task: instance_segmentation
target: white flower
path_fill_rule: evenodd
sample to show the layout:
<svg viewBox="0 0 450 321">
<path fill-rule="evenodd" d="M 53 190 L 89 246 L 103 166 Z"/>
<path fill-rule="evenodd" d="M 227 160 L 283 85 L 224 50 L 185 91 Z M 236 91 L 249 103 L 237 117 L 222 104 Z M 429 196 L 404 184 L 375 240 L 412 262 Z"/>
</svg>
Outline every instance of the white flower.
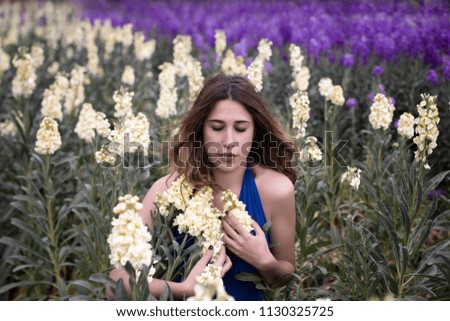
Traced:
<svg viewBox="0 0 450 321">
<path fill-rule="evenodd" d="M 16 74 L 12 82 L 12 88 L 13 96 L 16 98 L 22 97 L 26 98 L 30 97 L 34 90 L 36 86 L 37 75 L 33 63 L 32 58 L 30 54 L 26 52 L 26 48 L 22 47 L 19 50 L 19 54 L 15 56 L 13 60 L 13 64 L 16 68 Z"/>
<path fill-rule="evenodd" d="M 249 66 L 247 70 L 247 77 L 249 80 L 255 87 L 257 91 L 261 91 L 263 87 L 263 76 L 264 64 L 263 60 L 257 57 Z"/>
<path fill-rule="evenodd" d="M 301 138 L 305 136 L 306 132 L 307 122 L 310 117 L 309 115 L 310 107 L 309 105 L 310 103 L 307 92 L 296 92 L 290 99 L 290 104 L 292 108 L 293 120 L 293 127 L 299 131 L 295 138 Z"/>
<path fill-rule="evenodd" d="M 360 184 L 360 174 L 361 170 L 355 167 L 349 167 L 348 165 L 348 171 L 343 174 L 341 180 L 341 182 L 346 181 L 348 181 L 353 188 L 358 189 Z"/>
<path fill-rule="evenodd" d="M 258 58 L 259 58 L 264 62 L 270 60 L 272 53 L 271 47 L 273 42 L 267 39 L 261 39 L 259 42 L 257 50 L 258 50 Z"/>
<path fill-rule="evenodd" d="M 47 71 L 49 74 L 54 75 L 59 71 L 59 67 L 60 67 L 58 62 L 54 61 L 48 68 Z"/>
<path fill-rule="evenodd" d="M 87 71 L 92 75 L 99 76 L 103 75 L 103 71 L 101 70 L 100 63 L 98 55 L 98 49 L 97 45 L 95 41 L 96 37 L 96 30 L 92 28 L 91 24 L 89 22 L 85 22 L 83 25 L 85 29 L 86 44 L 87 54 L 88 61 L 86 67 Z"/>
<path fill-rule="evenodd" d="M 15 136 L 17 132 L 17 128 L 14 122 L 9 119 L 6 119 L 0 123 L 0 136 L 4 137 L 7 136 Z"/>
<path fill-rule="evenodd" d="M 301 55 L 301 50 L 300 46 L 298 46 L 291 44 L 289 48 L 290 56 L 290 65 L 292 68 L 292 76 L 294 80 L 291 84 L 294 90 L 307 91 L 309 84 L 310 74 L 309 70 L 306 66 L 302 66 L 304 58 L 302 54 Z"/>
<path fill-rule="evenodd" d="M 370 107 L 371 111 L 369 117 L 369 121 L 374 129 L 378 129 L 382 128 L 382 129 L 386 130 L 392 122 L 394 110 L 395 108 L 390 100 L 382 94 L 378 93 L 374 98 L 372 106 Z"/>
<path fill-rule="evenodd" d="M 95 137 L 95 131 L 101 136 L 106 137 L 110 134 L 110 125 L 104 113 L 95 111 L 90 103 L 84 103 L 80 112 L 78 121 L 74 130 L 77 135 L 82 139 L 88 143 L 91 143 Z"/>
<path fill-rule="evenodd" d="M 301 149 L 300 154 L 300 159 L 302 162 L 313 161 L 321 161 L 322 159 L 322 153 L 318 146 L 317 145 L 317 138 L 313 136 L 310 136 L 305 139 L 305 143 L 303 148 Z"/>
<path fill-rule="evenodd" d="M 86 68 L 78 65 L 75 65 L 70 74 L 69 86 L 65 95 L 64 113 L 71 114 L 75 107 L 79 106 L 83 103 L 85 98 L 84 89 L 84 84 Z"/>
<path fill-rule="evenodd" d="M 269 60 L 272 55 L 272 51 L 271 48 L 272 42 L 266 39 L 261 39 L 258 45 L 258 55 L 248 67 L 246 73 L 248 79 L 252 82 L 255 87 L 257 91 L 261 91 L 263 87 L 263 76 L 265 68 L 265 62 Z"/>
<path fill-rule="evenodd" d="M 196 278 L 196 284 L 194 290 L 195 295 L 187 299 L 189 301 L 234 301 L 234 298 L 226 293 L 221 275 L 222 266 L 215 266 L 209 263 L 205 268 L 204 272 Z"/>
<path fill-rule="evenodd" d="M 182 35 L 177 35 L 173 41 L 174 48 L 174 52 L 173 65 L 175 66 L 177 75 L 180 76 L 186 76 L 188 73 L 187 67 L 191 58 L 190 53 L 192 49 L 192 42 L 190 36 Z"/>
<path fill-rule="evenodd" d="M 134 35 L 134 50 L 135 56 L 138 61 L 143 61 L 152 57 L 155 51 L 156 43 L 157 42 L 153 39 L 148 41 L 145 41 L 145 37 L 143 33 L 141 32 L 136 32 Z"/>
<path fill-rule="evenodd" d="M 115 103 L 115 107 L 114 105 L 115 111 L 114 116 L 117 118 L 122 118 L 132 114 L 132 99 L 134 95 L 134 92 L 130 92 L 123 88 L 119 89 L 121 90 L 116 90 L 113 95 L 113 99 Z"/>
<path fill-rule="evenodd" d="M 103 25 L 99 28 L 99 37 L 103 43 L 104 45 L 104 59 L 106 60 L 110 60 L 112 52 L 114 51 L 114 47 L 116 42 L 116 35 L 115 30 L 112 26 L 111 24 L 111 20 L 108 18 L 103 21 Z"/>
<path fill-rule="evenodd" d="M 43 98 L 41 105 L 41 114 L 46 117 L 50 117 L 61 121 L 63 117 L 62 106 L 62 101 L 65 99 L 69 85 L 69 81 L 66 77 L 61 74 L 57 74 L 55 81 L 49 88 L 44 91 Z"/>
<path fill-rule="evenodd" d="M 337 85 L 335 86 L 333 86 L 329 98 L 331 101 L 331 103 L 337 106 L 341 106 L 344 104 L 345 100 L 345 99 L 343 95 L 343 90 L 341 86 Z"/>
<path fill-rule="evenodd" d="M 213 194 L 211 187 L 205 186 L 195 193 L 192 198 L 188 200 L 184 213 L 178 214 L 174 220 L 174 226 L 178 226 L 179 233 L 187 233 L 197 238 L 197 239 L 203 246 L 203 251 L 206 251 L 212 244 L 214 248 L 214 254 L 213 259 L 217 258 L 219 253 L 220 247 L 222 243 L 221 239 L 222 235 L 222 229 L 220 217 L 226 215 L 212 205 Z"/>
<path fill-rule="evenodd" d="M 221 199 L 224 204 L 224 210 L 225 212 L 229 211 L 243 226 L 249 233 L 254 230 L 251 225 L 253 221 L 250 215 L 245 209 L 246 205 L 238 199 L 237 195 L 233 193 L 230 189 L 228 189 L 222 193 Z"/>
<path fill-rule="evenodd" d="M 236 75 L 245 76 L 247 72 L 243 57 L 238 55 L 236 58 L 232 50 L 228 49 L 225 54 L 225 57 L 222 62 L 221 67 L 222 70 L 225 74 L 230 75 Z"/>
<path fill-rule="evenodd" d="M 138 201 L 138 197 L 129 194 L 124 196 L 119 197 L 119 203 L 114 207 L 113 212 L 118 216 L 112 220 L 112 229 L 107 241 L 110 247 L 111 252 L 109 256 L 111 264 L 118 268 L 123 268 L 127 262 L 130 262 L 134 269 L 138 271 L 142 269 L 144 265 L 150 266 L 153 264 L 152 255 L 152 248 L 150 242 L 152 237 L 147 228 L 142 221 L 139 213 L 142 208 L 142 204 Z M 148 281 L 151 282 L 155 269 L 151 267 L 148 277 Z"/>
<path fill-rule="evenodd" d="M 178 99 L 177 95 L 176 80 L 176 76 L 177 68 L 172 64 L 167 62 L 162 64 L 159 68 L 161 72 L 158 77 L 160 85 L 160 94 L 155 112 L 158 117 L 164 118 L 168 118 L 171 116 L 176 114 L 176 104 Z"/>
<path fill-rule="evenodd" d="M 135 80 L 135 75 L 134 70 L 131 66 L 127 65 L 124 70 L 121 78 L 121 82 L 128 85 L 132 86 L 134 84 Z"/>
<path fill-rule="evenodd" d="M 34 68 L 36 69 L 42 66 L 44 62 L 45 59 L 44 54 L 44 50 L 41 44 L 34 44 L 31 49 L 31 53 L 30 54 L 32 63 Z"/>
<path fill-rule="evenodd" d="M 186 208 L 188 200 L 192 196 L 193 192 L 193 188 L 186 180 L 184 175 L 180 175 L 176 180 L 172 182 L 171 186 L 166 191 L 157 194 L 155 201 L 160 210 L 161 214 L 164 216 L 168 214 L 164 211 L 171 203 L 179 210 L 184 211 Z"/>
<path fill-rule="evenodd" d="M 304 66 L 303 66 L 298 73 L 296 73 L 294 80 L 291 84 L 291 86 L 295 89 L 302 91 L 306 91 L 308 89 L 310 76 L 310 72 L 308 67 Z"/>
<path fill-rule="evenodd" d="M 42 121 L 39 129 L 37 132 L 37 139 L 35 147 L 35 151 L 40 154 L 46 155 L 50 154 L 54 154 L 60 147 L 62 143 L 60 134 L 58 130 L 58 123 L 53 119 L 49 117 L 45 117 Z"/>
<path fill-rule="evenodd" d="M 399 134 L 400 135 L 408 139 L 411 139 L 414 135 L 414 116 L 409 113 L 405 112 L 400 117 L 397 130 Z"/>
<path fill-rule="evenodd" d="M 190 101 L 194 101 L 198 92 L 199 92 L 203 85 L 204 79 L 203 74 L 202 76 L 202 71 L 201 62 L 197 61 L 192 58 L 190 62 L 189 61 L 189 66 L 187 75 L 189 84 L 189 93 Z"/>
<path fill-rule="evenodd" d="M 417 161 L 424 162 L 424 167 L 429 168 L 429 166 L 426 162 L 427 157 L 430 155 L 437 146 L 437 140 L 439 133 L 437 125 L 440 121 L 439 114 L 436 104 L 436 100 L 437 96 L 431 96 L 428 94 L 421 94 L 422 101 L 417 106 L 419 117 L 414 120 L 416 125 L 415 131 L 417 135 L 412 141 L 419 147 L 415 152 L 415 157 Z"/>
<path fill-rule="evenodd" d="M 116 44 L 117 43 L 121 43 L 124 50 L 126 50 L 132 43 L 133 45 L 133 32 L 132 28 L 133 28 L 132 24 L 129 23 L 122 26 L 123 27 L 118 27 L 114 29 L 114 35 Z"/>
<path fill-rule="evenodd" d="M 1 75 L 6 71 L 10 69 L 10 56 L 0 47 L 0 75 Z"/>
<path fill-rule="evenodd" d="M 119 122 L 115 123 L 114 130 L 111 131 L 108 136 L 109 144 L 103 145 L 101 150 L 96 152 L 96 159 L 97 163 L 107 162 L 115 166 L 116 158 L 110 155 L 118 155 L 123 156 L 125 152 L 134 153 L 143 149 L 144 155 L 148 155 L 148 146 L 150 141 L 149 134 L 149 124 L 148 120 L 144 114 L 138 112 L 138 116 L 128 115 Z M 126 146 L 128 150 L 124 150 Z"/>
<path fill-rule="evenodd" d="M 43 96 L 44 96 L 41 104 L 42 106 L 41 110 L 41 114 L 46 117 L 50 117 L 58 120 L 61 121 L 63 117 L 62 106 L 58 93 L 50 88 L 45 90 Z"/>
<path fill-rule="evenodd" d="M 330 78 L 326 77 L 321 79 L 318 84 L 319 88 L 320 95 L 324 97 L 328 101 L 333 90 L 334 85 L 333 87 L 332 81 Z"/>
<path fill-rule="evenodd" d="M 215 30 L 215 46 L 216 58 L 218 62 L 222 56 L 224 51 L 226 48 L 226 38 L 225 31 L 223 30 Z"/>
</svg>

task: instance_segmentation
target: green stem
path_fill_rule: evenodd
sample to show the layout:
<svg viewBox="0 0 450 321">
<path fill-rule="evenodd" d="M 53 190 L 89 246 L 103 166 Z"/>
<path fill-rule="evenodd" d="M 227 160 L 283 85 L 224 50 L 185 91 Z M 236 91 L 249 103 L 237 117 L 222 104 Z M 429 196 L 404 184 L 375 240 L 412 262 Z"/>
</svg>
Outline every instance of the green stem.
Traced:
<svg viewBox="0 0 450 321">
<path fill-rule="evenodd" d="M 46 154 L 45 159 L 45 169 L 44 188 L 46 196 L 46 201 L 47 215 L 49 236 L 51 248 L 51 259 L 53 267 L 53 271 L 56 283 L 60 274 L 60 269 L 58 259 L 58 245 L 56 233 L 55 228 L 55 222 L 54 212 L 50 188 L 51 188 L 50 184 L 51 180 L 50 175 L 50 170 L 51 156 Z M 54 288 L 57 288 L 56 284 Z"/>
<path fill-rule="evenodd" d="M 352 130 L 352 137 L 351 146 L 352 144 L 351 153 L 351 159 L 354 159 L 355 155 L 356 142 L 357 138 L 356 133 L 356 122 L 355 111 L 355 107 L 351 109 Z"/>
<path fill-rule="evenodd" d="M 180 260 L 180 256 L 178 254 L 175 259 L 173 264 L 168 271 L 166 278 L 168 281 L 172 280 L 174 272 L 177 267 Z M 185 233 L 183 240 L 180 246 L 180 247 L 182 250 L 185 246 L 187 241 L 188 235 L 189 234 Z"/>
<path fill-rule="evenodd" d="M 377 196 L 380 201 L 383 201 L 381 200 L 382 180 L 382 147 L 380 142 L 381 138 L 380 136 L 379 138 L 379 133 L 378 130 L 376 136 L 377 152 L 377 169 L 378 173 L 377 178 Z"/>
</svg>

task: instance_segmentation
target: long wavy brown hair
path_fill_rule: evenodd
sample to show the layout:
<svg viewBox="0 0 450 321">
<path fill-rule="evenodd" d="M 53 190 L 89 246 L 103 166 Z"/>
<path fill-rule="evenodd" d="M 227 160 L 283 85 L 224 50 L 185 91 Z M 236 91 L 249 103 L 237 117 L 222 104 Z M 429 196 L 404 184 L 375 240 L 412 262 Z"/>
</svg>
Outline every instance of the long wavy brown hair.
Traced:
<svg viewBox="0 0 450 321">
<path fill-rule="evenodd" d="M 216 104 L 222 100 L 231 99 L 242 104 L 253 117 L 255 131 L 251 149 L 248 156 L 248 161 L 252 167 L 258 164 L 275 170 L 286 175 L 294 183 L 297 177 L 297 172 L 292 166 L 292 157 L 298 149 L 296 142 L 283 129 L 271 112 L 269 106 L 260 96 L 253 85 L 246 78 L 239 76 L 231 76 L 220 73 L 208 79 L 198 94 L 196 99 L 191 107 L 180 119 L 179 131 L 173 138 L 173 144 L 169 151 L 171 173 L 177 171 L 180 176 L 184 174 L 188 182 L 197 189 L 207 185 L 212 186 L 217 184 L 211 171 L 212 166 L 203 147 L 203 128 L 204 122 Z"/>
</svg>

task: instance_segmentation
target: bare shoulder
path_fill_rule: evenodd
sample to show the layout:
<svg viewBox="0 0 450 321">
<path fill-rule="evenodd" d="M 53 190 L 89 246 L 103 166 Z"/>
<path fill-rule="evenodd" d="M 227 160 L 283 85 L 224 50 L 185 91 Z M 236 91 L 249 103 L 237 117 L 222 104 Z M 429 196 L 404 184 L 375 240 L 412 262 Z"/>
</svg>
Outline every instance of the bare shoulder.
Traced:
<svg viewBox="0 0 450 321">
<path fill-rule="evenodd" d="M 259 165 L 254 168 L 255 176 L 255 181 L 257 185 L 259 193 L 267 194 L 276 199 L 280 198 L 282 199 L 294 194 L 294 186 L 291 180 L 285 175 L 273 169 L 265 167 Z"/>
<path fill-rule="evenodd" d="M 142 202 L 143 206 L 141 210 L 141 215 L 143 220 L 146 224 L 150 226 L 150 212 L 154 210 L 154 202 L 156 198 L 156 195 L 165 191 L 171 186 L 172 182 L 178 178 L 179 174 L 176 170 L 174 173 L 170 173 L 162 177 L 155 181 L 151 187 L 147 192 Z"/>
<path fill-rule="evenodd" d="M 295 206 L 295 193 L 294 186 L 290 179 L 284 174 L 263 166 L 256 166 L 254 169 L 255 177 L 255 181 L 261 201 L 267 220 L 273 221 L 275 217 L 279 217 L 280 215 L 295 216 L 295 211 L 292 210 Z"/>
<path fill-rule="evenodd" d="M 179 174 L 176 170 L 174 173 L 170 173 L 162 177 L 155 181 L 151 188 L 154 188 L 160 192 L 162 192 L 166 190 L 171 186 L 172 182 L 178 178 L 179 176 Z"/>
</svg>

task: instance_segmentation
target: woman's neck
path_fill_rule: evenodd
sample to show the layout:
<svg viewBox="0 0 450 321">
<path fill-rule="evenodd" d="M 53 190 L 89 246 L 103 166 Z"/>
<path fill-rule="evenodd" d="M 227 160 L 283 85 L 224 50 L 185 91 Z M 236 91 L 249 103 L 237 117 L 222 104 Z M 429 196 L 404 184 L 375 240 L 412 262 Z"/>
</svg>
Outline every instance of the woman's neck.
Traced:
<svg viewBox="0 0 450 321">
<path fill-rule="evenodd" d="M 246 168 L 239 165 L 235 170 L 231 171 L 225 171 L 218 169 L 212 169 L 213 174 L 216 182 L 223 190 L 230 189 L 235 193 L 240 192 L 240 188 L 241 188 Z"/>
</svg>

